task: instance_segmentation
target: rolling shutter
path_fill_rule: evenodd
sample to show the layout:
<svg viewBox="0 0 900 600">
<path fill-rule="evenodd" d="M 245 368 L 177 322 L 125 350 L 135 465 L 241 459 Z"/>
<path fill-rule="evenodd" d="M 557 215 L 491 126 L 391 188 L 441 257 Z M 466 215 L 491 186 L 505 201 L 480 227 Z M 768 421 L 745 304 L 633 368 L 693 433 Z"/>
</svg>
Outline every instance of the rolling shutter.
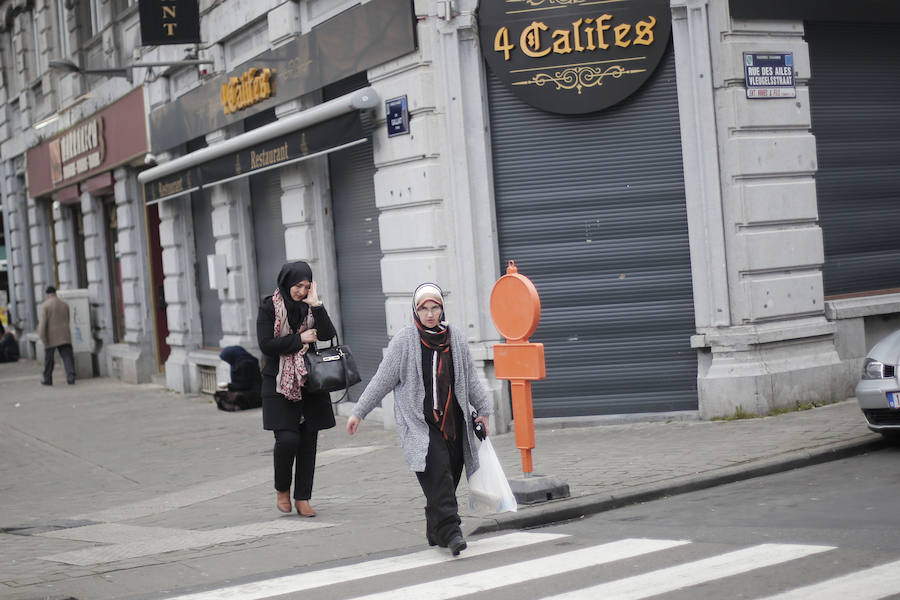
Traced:
<svg viewBox="0 0 900 600">
<path fill-rule="evenodd" d="M 341 314 L 342 341 L 351 347 L 363 380 L 352 389 L 357 393 L 365 387 L 377 369 L 388 341 L 385 308 L 386 297 L 383 292 L 380 261 L 382 257 L 374 183 L 375 166 L 371 138 L 367 143 L 329 154 L 329 164 Z M 360 74 L 326 88 L 325 100 L 368 85 L 365 74 Z M 371 117 L 364 111 L 361 115 L 364 130 L 369 133 L 372 127 Z"/>
<path fill-rule="evenodd" d="M 805 28 L 811 64 L 810 96 L 812 127 L 816 140 L 818 163 L 816 182 L 820 226 L 823 230 L 825 261 L 823 272 L 825 295 L 832 295 L 900 288 L 900 238 L 897 234 L 900 212 L 900 81 L 896 71 L 900 58 L 900 47 L 896 42 L 900 33 L 900 24 L 829 23 L 807 22 Z"/>
<path fill-rule="evenodd" d="M 531 340 L 544 343 L 548 378 L 533 385 L 534 416 L 541 417 L 692 410 L 697 408 L 697 357 L 688 340 L 695 331 L 689 249 L 673 51 L 670 47 L 653 76 L 634 96 L 603 112 L 579 116 L 550 114 L 530 107 L 516 98 L 489 72 L 489 90 L 494 179 L 501 265 L 513 258 L 520 272 L 532 279 L 541 295 L 542 313 L 539 327 Z"/>
<path fill-rule="evenodd" d="M 287 261 L 284 234 L 285 229 L 282 219 L 281 196 L 281 169 L 274 169 L 249 177 L 252 210 L 251 215 L 254 232 L 254 244 L 257 272 L 257 300 L 260 301 L 274 292 L 280 270 Z"/>
</svg>

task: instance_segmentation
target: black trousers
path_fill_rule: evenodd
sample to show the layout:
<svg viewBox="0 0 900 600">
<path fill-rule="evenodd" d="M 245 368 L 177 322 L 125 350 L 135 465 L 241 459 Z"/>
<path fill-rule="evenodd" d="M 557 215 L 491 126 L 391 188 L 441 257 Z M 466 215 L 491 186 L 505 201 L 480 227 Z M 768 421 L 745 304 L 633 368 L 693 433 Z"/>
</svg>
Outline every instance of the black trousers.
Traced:
<svg viewBox="0 0 900 600">
<path fill-rule="evenodd" d="M 318 431 L 310 429 L 305 422 L 300 425 L 299 431 L 293 430 L 275 430 L 274 461 L 275 490 L 281 492 L 290 491 L 292 480 L 292 471 L 294 471 L 294 488 L 293 499 L 298 500 L 309 500 L 312 492 L 317 446 Z"/>
<path fill-rule="evenodd" d="M 71 384 L 75 382 L 75 370 L 72 344 L 64 344 L 59 346 L 50 348 L 45 348 L 45 352 L 43 376 L 43 382 L 47 384 L 52 384 L 52 374 L 55 362 L 54 355 L 56 350 L 58 350 L 62 359 L 67 377 L 67 382 Z"/>
<path fill-rule="evenodd" d="M 425 471 L 415 473 L 426 498 L 426 532 L 428 539 L 445 546 L 456 535 L 461 535 L 456 490 L 461 477 L 464 460 L 461 435 L 457 435 L 456 440 L 446 440 L 436 425 L 429 423 L 429 447 L 426 459 Z"/>
</svg>

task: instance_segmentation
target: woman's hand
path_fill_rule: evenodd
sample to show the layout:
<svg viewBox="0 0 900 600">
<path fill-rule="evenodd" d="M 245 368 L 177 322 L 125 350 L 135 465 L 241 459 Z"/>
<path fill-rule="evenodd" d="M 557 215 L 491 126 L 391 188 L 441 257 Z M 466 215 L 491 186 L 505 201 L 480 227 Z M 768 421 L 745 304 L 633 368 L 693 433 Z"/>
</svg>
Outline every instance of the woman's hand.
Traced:
<svg viewBox="0 0 900 600">
<path fill-rule="evenodd" d="M 300 333 L 301 341 L 304 343 L 312 343 L 318 341 L 317 334 L 317 329 L 311 328 L 312 329 L 307 329 Z"/>
<path fill-rule="evenodd" d="M 318 296 L 317 289 L 317 282 L 314 280 L 310 283 L 310 287 L 306 297 L 302 301 L 306 303 L 311 307 L 317 307 L 322 305 L 322 303 Z"/>
<path fill-rule="evenodd" d="M 351 415 L 348 419 L 346 427 L 348 434 L 353 435 L 355 434 L 358 428 L 360 422 L 360 418 L 355 415 Z"/>
<path fill-rule="evenodd" d="M 484 430 L 486 438 L 489 434 L 489 417 L 485 416 L 480 416 L 475 419 L 475 423 L 482 423 Z"/>
</svg>

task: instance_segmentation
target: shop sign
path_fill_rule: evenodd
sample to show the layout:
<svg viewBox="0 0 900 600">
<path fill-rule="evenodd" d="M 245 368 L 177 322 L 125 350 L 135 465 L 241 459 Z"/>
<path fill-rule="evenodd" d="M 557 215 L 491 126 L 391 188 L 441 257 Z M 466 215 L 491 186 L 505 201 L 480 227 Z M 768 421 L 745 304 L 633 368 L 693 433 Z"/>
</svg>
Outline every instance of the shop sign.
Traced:
<svg viewBox="0 0 900 600">
<path fill-rule="evenodd" d="M 413 52 L 417 46 L 415 5 L 409 0 L 369 0 L 339 13 L 280 46 L 263 52 L 227 73 L 211 77 L 190 91 L 169 102 L 163 103 L 149 114 L 149 123 L 154 153 L 167 151 L 188 141 L 232 124 L 236 121 L 272 108 L 288 99 L 297 98 L 349 77 Z M 222 88 L 235 78 L 239 79 L 253 66 L 269 66 L 277 69 L 277 99 L 274 85 L 270 95 L 234 113 L 225 113 L 221 102 Z M 270 84 L 274 81 L 276 72 L 273 68 Z"/>
<path fill-rule="evenodd" d="M 792 98 L 796 97 L 796 92 L 794 80 L 792 53 L 757 53 L 743 52 L 744 61 L 746 92 L 746 98 L 753 99 Z"/>
<path fill-rule="evenodd" d="M 26 162 L 29 194 L 33 197 L 40 197 L 84 180 L 92 178 L 101 173 L 142 158 L 148 150 L 145 109 L 143 99 L 143 89 L 138 87 L 101 110 L 74 125 L 67 130 L 26 151 Z"/>
<path fill-rule="evenodd" d="M 270 140 L 171 174 L 144 184 L 145 201 L 149 203 L 174 196 L 188 193 L 266 170 L 281 167 L 330 150 L 342 145 L 366 140 L 358 112 L 353 112 Z"/>
<path fill-rule="evenodd" d="M 228 81 L 221 86 L 221 103 L 225 115 L 231 114 L 260 102 L 274 95 L 273 86 L 273 79 L 274 71 L 269 68 L 258 69 L 250 68 L 238 77 L 230 77 Z"/>
<path fill-rule="evenodd" d="M 671 30 L 671 14 L 668 0 L 481 0 L 478 18 L 482 53 L 491 69 L 512 92 L 526 103 L 551 113 L 580 114 L 598 111 L 618 103 L 632 94 L 647 81 L 661 60 L 669 41 Z"/>
<path fill-rule="evenodd" d="M 102 117 L 95 117 L 73 128 L 59 138 L 51 141 L 49 146 L 51 178 L 54 185 L 58 185 L 96 168 L 103 163 L 105 156 L 105 143 L 103 135 L 103 122 Z"/>
<path fill-rule="evenodd" d="M 385 101 L 386 113 L 386 120 L 388 137 L 393 137 L 398 135 L 409 134 L 409 117 L 407 101 L 406 95 Z"/>
<path fill-rule="evenodd" d="M 200 43 L 199 0 L 139 0 L 140 25 L 141 31 L 142 45 L 147 46 L 174 44 Z"/>
</svg>

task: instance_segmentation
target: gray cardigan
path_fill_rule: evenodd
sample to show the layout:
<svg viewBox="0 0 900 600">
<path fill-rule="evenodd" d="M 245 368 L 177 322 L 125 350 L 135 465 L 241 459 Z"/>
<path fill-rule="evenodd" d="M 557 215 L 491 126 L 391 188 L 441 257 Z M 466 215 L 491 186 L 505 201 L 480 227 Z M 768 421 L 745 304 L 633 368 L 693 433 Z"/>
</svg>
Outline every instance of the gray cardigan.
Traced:
<svg viewBox="0 0 900 600">
<path fill-rule="evenodd" d="M 411 470 L 418 472 L 424 471 L 429 442 L 429 434 L 423 411 L 425 392 L 422 369 L 422 348 L 418 331 L 413 324 L 399 331 L 390 341 L 387 351 L 376 372 L 357 402 L 352 413 L 363 419 L 389 392 L 394 391 L 394 414 L 397 432 L 404 456 Z M 478 379 L 476 369 L 466 341 L 452 326 L 450 332 L 454 375 L 453 389 L 464 416 L 463 429 L 466 433 L 463 438 L 464 456 L 467 478 L 479 467 L 473 429 L 470 422 L 473 407 L 479 417 L 492 414 L 492 406 L 487 391 Z"/>
</svg>

